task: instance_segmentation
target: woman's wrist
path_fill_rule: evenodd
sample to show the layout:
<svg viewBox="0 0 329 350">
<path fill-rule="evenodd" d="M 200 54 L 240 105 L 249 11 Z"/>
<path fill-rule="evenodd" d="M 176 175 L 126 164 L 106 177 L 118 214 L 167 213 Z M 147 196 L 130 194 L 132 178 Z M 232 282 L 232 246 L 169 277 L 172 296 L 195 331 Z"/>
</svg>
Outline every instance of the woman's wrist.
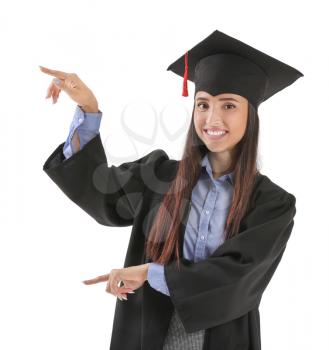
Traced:
<svg viewBox="0 0 329 350">
<path fill-rule="evenodd" d="M 89 113 L 98 113 L 99 109 L 98 110 L 98 105 L 88 105 L 80 106 L 79 104 L 79 106 L 84 112 Z"/>
<path fill-rule="evenodd" d="M 146 263 L 145 265 L 144 263 L 145 268 L 144 273 L 144 279 L 146 282 L 147 279 L 148 271 L 150 263 Z"/>
</svg>

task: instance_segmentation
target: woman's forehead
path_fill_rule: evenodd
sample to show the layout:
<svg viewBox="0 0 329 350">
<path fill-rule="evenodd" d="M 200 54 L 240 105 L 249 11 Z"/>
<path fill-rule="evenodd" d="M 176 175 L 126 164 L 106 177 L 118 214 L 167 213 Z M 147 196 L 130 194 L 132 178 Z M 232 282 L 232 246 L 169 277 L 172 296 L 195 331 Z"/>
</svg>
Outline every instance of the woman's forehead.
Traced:
<svg viewBox="0 0 329 350">
<path fill-rule="evenodd" d="M 195 99 L 199 98 L 212 99 L 219 99 L 217 100 L 231 98 L 240 101 L 244 98 L 240 95 L 232 93 L 221 93 L 217 95 L 214 96 L 204 91 L 198 91 L 195 96 Z"/>
</svg>

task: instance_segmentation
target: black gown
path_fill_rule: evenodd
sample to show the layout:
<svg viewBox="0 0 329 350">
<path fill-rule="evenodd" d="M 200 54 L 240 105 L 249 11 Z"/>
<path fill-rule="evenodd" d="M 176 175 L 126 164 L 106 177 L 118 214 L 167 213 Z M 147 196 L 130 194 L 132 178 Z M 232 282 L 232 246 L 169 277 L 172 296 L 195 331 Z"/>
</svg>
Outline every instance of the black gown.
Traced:
<svg viewBox="0 0 329 350">
<path fill-rule="evenodd" d="M 183 237 L 188 210 L 186 208 L 181 227 L 180 244 L 181 248 L 180 271 L 174 258 L 163 268 L 170 293 L 170 297 L 152 288 L 147 281 L 124 302 L 117 299 L 113 323 L 110 350 L 162 350 L 171 317 L 175 308 L 187 333 L 205 329 L 205 336 L 203 350 L 261 350 L 261 342 L 259 306 L 264 291 L 272 277 L 283 255 L 294 224 L 296 198 L 263 174 L 259 174 L 253 191 L 250 209 L 241 222 L 238 234 L 225 242 L 206 259 L 195 263 L 182 257 Z M 109 166 L 99 133 L 79 151 L 66 160 L 63 154 L 64 141 L 54 150 L 43 165 L 43 169 L 64 194 L 100 224 L 112 227 L 132 226 L 124 267 L 143 264 L 149 262 L 145 257 L 144 246 L 147 235 L 156 214 L 155 208 L 161 201 L 176 173 L 179 161 L 170 159 L 163 149 L 157 149 L 134 161 L 124 163 L 119 166 Z"/>
</svg>

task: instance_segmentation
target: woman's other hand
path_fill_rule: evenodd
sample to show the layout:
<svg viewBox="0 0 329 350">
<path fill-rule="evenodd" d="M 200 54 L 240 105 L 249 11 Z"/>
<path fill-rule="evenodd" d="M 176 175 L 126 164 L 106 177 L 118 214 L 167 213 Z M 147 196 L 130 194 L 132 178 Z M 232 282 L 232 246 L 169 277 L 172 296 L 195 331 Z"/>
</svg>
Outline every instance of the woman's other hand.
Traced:
<svg viewBox="0 0 329 350">
<path fill-rule="evenodd" d="M 145 264 L 118 269 L 114 269 L 108 274 L 102 275 L 92 279 L 83 281 L 87 285 L 93 284 L 101 282 L 107 282 L 106 288 L 106 292 L 110 293 L 116 296 L 122 301 L 121 297 L 127 300 L 127 293 L 134 293 L 133 289 L 137 289 L 141 287 L 147 279 L 147 275 L 149 263 Z M 123 281 L 123 287 L 118 285 Z"/>
<path fill-rule="evenodd" d="M 69 96 L 73 100 L 87 112 L 98 112 L 98 103 L 96 98 L 92 92 L 75 73 L 68 73 L 39 66 L 41 71 L 44 73 L 54 77 L 51 82 L 48 88 L 46 98 L 53 97 L 53 103 L 56 103 L 59 97 L 61 90 L 64 90 Z"/>
</svg>

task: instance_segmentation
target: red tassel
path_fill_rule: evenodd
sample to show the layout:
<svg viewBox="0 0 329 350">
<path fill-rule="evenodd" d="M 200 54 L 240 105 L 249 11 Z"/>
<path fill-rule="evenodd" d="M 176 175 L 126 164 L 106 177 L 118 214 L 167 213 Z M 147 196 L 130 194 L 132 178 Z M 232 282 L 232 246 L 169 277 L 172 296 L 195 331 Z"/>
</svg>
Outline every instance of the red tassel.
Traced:
<svg viewBox="0 0 329 350">
<path fill-rule="evenodd" d="M 183 91 L 182 96 L 188 96 L 187 80 L 188 76 L 188 50 L 185 54 L 185 65 L 184 76 L 183 87 Z"/>
</svg>

